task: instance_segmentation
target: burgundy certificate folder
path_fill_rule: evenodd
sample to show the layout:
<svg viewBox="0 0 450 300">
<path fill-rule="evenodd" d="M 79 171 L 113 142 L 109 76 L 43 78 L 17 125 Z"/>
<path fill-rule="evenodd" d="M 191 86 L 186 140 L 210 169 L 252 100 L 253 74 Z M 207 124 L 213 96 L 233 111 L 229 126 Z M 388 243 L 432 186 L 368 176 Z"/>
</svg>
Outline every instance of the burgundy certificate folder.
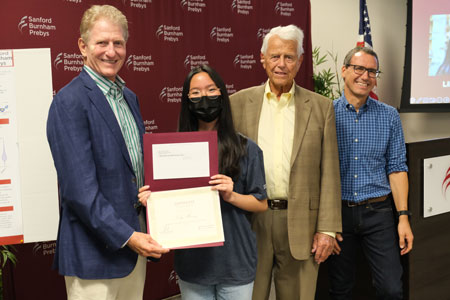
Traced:
<svg viewBox="0 0 450 300">
<path fill-rule="evenodd" d="M 203 247 L 222 246 L 224 241 L 219 199 L 217 191 L 211 191 L 209 183 L 211 175 L 218 174 L 218 160 L 217 137 L 216 131 L 198 131 L 196 132 L 160 133 L 144 135 L 144 164 L 146 185 L 149 185 L 152 192 L 150 199 L 147 203 L 147 220 L 148 232 L 162 245 L 171 249 Z M 192 167 L 188 168 L 184 164 L 186 159 Z M 198 173 L 203 176 L 195 177 Z"/>
<path fill-rule="evenodd" d="M 218 174 L 218 159 L 217 136 L 217 131 L 197 131 L 195 132 L 158 133 L 149 134 L 145 134 L 143 138 L 144 146 L 144 157 L 145 183 L 150 186 L 151 191 L 164 191 L 178 189 L 208 186 L 211 176 Z M 153 153 L 152 146 L 156 144 L 192 143 L 193 142 L 208 142 L 209 145 L 210 177 L 185 178 L 155 180 L 153 174 Z"/>
</svg>

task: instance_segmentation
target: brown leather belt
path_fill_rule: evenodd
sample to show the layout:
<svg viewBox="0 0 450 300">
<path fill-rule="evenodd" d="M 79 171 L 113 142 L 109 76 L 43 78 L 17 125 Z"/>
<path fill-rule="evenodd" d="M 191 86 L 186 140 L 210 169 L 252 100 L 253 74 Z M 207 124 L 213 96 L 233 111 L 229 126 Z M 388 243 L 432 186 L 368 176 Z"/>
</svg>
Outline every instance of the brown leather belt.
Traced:
<svg viewBox="0 0 450 300">
<path fill-rule="evenodd" d="M 269 199 L 268 202 L 268 207 L 273 210 L 280 210 L 287 209 L 287 202 L 289 201 L 285 200 L 273 199 L 274 200 Z"/>
<path fill-rule="evenodd" d="M 343 204 L 347 206 L 348 207 L 354 207 L 364 205 L 371 203 L 381 202 L 386 200 L 387 199 L 389 195 L 383 195 L 385 196 L 375 197 L 377 198 L 372 198 L 365 200 L 357 202 L 345 200 L 342 200 Z"/>
</svg>

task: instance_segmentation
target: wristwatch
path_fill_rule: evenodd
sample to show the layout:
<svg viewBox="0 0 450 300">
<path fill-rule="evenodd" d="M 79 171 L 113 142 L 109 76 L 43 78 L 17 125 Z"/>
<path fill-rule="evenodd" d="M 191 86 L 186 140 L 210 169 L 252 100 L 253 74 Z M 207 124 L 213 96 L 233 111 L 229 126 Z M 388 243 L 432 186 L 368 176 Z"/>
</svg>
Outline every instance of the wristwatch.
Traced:
<svg viewBox="0 0 450 300">
<path fill-rule="evenodd" d="M 405 215 L 411 216 L 411 212 L 408 210 L 400 210 L 402 211 L 398 211 L 398 216 Z"/>
</svg>

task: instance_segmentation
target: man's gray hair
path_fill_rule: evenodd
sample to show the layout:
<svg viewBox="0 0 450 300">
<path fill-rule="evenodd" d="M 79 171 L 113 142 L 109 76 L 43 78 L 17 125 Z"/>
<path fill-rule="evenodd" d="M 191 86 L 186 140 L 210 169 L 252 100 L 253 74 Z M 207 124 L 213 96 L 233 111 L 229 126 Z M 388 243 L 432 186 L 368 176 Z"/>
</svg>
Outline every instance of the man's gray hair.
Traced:
<svg viewBox="0 0 450 300">
<path fill-rule="evenodd" d="M 299 58 L 304 52 L 303 47 L 304 32 L 300 28 L 296 26 L 291 24 L 292 25 L 273 27 L 270 32 L 265 35 L 261 49 L 261 53 L 266 54 L 269 39 L 275 35 L 284 40 L 291 40 L 297 42 L 297 54 Z"/>
<path fill-rule="evenodd" d="M 357 46 L 349 51 L 346 55 L 344 59 L 344 66 L 347 67 L 350 65 L 351 60 L 355 54 L 359 52 L 363 52 L 370 55 L 375 57 L 377 64 L 377 70 L 379 70 L 379 62 L 378 57 L 376 53 L 372 48 L 366 47 Z"/>
</svg>

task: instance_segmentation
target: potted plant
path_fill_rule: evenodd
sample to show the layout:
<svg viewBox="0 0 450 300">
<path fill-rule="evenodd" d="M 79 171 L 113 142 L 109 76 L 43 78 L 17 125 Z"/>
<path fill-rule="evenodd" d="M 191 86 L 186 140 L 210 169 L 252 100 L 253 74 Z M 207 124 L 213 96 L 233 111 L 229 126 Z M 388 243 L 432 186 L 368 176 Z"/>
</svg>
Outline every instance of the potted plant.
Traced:
<svg viewBox="0 0 450 300">
<path fill-rule="evenodd" d="M 329 51 L 325 55 L 321 56 L 320 51 L 320 47 L 315 47 L 312 52 L 313 64 L 313 79 L 315 92 L 331 99 L 335 99 L 341 96 L 341 85 L 340 87 L 341 80 L 339 76 L 337 65 L 337 55 Z M 331 72 L 331 68 L 325 69 L 318 71 L 318 66 L 322 65 L 322 64 L 327 62 L 327 56 L 331 57 L 331 58 L 334 63 L 335 70 Z"/>
<path fill-rule="evenodd" d="M 0 247 L 0 261 L 1 265 L 0 272 L 0 300 L 3 300 L 3 282 L 2 271 L 7 262 L 9 261 L 15 265 L 17 260 L 16 256 L 15 255 L 10 249 L 11 246 L 11 249 L 15 250 L 16 249 L 12 246 L 3 245 L 1 246 Z"/>
</svg>

